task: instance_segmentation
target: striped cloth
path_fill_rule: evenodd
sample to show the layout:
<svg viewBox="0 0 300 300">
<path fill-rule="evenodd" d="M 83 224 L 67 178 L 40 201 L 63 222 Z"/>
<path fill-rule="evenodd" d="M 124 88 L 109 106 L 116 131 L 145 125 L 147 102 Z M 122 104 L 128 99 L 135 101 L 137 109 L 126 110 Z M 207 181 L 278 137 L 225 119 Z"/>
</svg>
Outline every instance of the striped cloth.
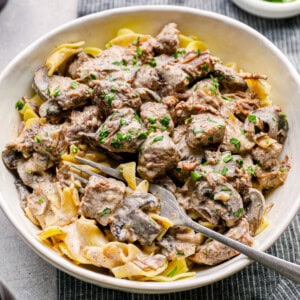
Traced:
<svg viewBox="0 0 300 300">
<path fill-rule="evenodd" d="M 296 300 L 300 299 L 300 285 L 296 285 L 285 278 L 264 267 L 257 263 L 253 264 L 236 274 L 226 279 L 205 287 L 180 293 L 164 295 L 150 295 L 146 294 L 142 295 L 122 292 L 95 286 L 76 279 L 60 271 L 57 274 L 57 299 L 72 299 L 131 300 L 168 300 L 203 299 L 265 299 Z M 78 15 L 80 16 L 112 8 L 134 5 L 149 4 L 169 4 L 187 6 L 221 13 L 241 21 L 249 25 L 265 35 L 279 47 L 289 58 L 293 64 L 300 72 L 300 16 L 285 20 L 268 20 L 255 17 L 244 12 L 227 0 L 106 0 L 79 0 L 78 7 Z M 300 241 L 299 237 L 300 227 L 300 213 L 276 243 L 267 252 L 275 256 L 281 257 L 286 260 L 300 264 Z"/>
</svg>

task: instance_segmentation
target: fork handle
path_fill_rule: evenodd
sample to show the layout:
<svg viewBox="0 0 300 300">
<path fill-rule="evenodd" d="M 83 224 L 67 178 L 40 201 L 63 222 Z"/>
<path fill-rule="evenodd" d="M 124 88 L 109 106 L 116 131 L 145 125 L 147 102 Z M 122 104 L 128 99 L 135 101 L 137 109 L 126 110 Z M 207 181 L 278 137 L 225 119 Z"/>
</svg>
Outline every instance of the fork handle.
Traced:
<svg viewBox="0 0 300 300">
<path fill-rule="evenodd" d="M 300 283 L 300 266 L 298 265 L 284 260 L 255 249 L 248 246 L 225 236 L 219 233 L 205 227 L 191 220 L 186 220 L 183 225 L 187 226 L 198 232 L 202 233 L 202 234 L 226 245 L 236 250 L 252 259 L 273 270 L 285 276 L 291 280 Z"/>
</svg>

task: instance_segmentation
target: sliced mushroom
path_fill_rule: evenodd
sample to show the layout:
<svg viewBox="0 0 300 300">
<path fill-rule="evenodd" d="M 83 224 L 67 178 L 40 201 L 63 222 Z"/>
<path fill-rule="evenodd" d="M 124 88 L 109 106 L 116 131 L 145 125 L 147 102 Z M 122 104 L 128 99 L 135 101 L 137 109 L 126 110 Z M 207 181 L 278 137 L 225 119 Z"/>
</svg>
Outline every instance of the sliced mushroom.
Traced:
<svg viewBox="0 0 300 300">
<path fill-rule="evenodd" d="M 267 133 L 269 137 L 276 140 L 280 140 L 281 143 L 283 143 L 287 134 L 288 128 L 288 124 L 286 119 L 282 117 L 284 115 L 278 115 L 281 111 L 280 107 L 274 106 L 269 106 L 267 107 L 263 107 L 251 112 L 246 119 L 244 127 L 246 131 L 248 138 L 254 140 L 256 133 L 257 135 L 257 130 Z"/>
<path fill-rule="evenodd" d="M 2 153 L 2 159 L 7 168 L 12 169 L 16 169 L 19 160 L 22 159 L 22 153 L 21 153 L 16 150 L 12 148 L 7 147 Z"/>
<path fill-rule="evenodd" d="M 254 235 L 257 230 L 258 227 L 263 216 L 265 207 L 265 199 L 261 192 L 254 188 L 250 188 L 248 194 L 244 197 L 244 201 L 246 205 L 246 212 L 245 216 L 249 224 L 249 227 L 251 235 Z"/>
<path fill-rule="evenodd" d="M 117 240 L 122 242 L 125 241 L 132 242 L 139 241 L 143 245 L 151 245 L 151 244 L 161 231 L 161 226 L 152 219 L 146 212 L 151 211 L 158 209 L 159 203 L 157 198 L 151 194 L 147 193 L 137 193 L 137 192 L 126 198 L 125 198 L 121 206 L 116 210 L 113 221 L 111 225 L 111 231 L 113 235 L 117 238 Z"/>
</svg>

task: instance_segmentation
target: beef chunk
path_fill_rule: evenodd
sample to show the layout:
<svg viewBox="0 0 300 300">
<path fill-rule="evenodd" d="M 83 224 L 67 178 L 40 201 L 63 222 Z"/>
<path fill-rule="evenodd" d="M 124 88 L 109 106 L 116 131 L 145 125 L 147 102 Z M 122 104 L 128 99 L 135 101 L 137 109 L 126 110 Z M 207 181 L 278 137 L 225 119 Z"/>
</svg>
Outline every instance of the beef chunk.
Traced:
<svg viewBox="0 0 300 300">
<path fill-rule="evenodd" d="M 211 242 L 201 245 L 195 255 L 191 257 L 191 260 L 198 264 L 215 265 L 220 263 L 231 258 L 231 257 L 235 256 L 239 254 L 239 252 L 219 242 L 215 241 L 211 241 Z M 235 227 L 230 229 L 225 235 L 230 238 L 250 246 L 253 244 L 253 239 L 249 232 L 249 223 L 244 219 Z"/>
<path fill-rule="evenodd" d="M 87 185 L 85 189 L 85 192 L 80 205 L 82 213 L 85 217 L 96 219 L 99 224 L 105 226 L 111 222 L 111 217 L 115 211 L 122 203 L 125 192 L 125 184 L 117 180 L 110 178 L 91 176 Z"/>
<path fill-rule="evenodd" d="M 113 110 L 120 109 L 125 107 L 129 107 L 134 109 L 138 109 L 142 103 L 138 93 L 128 84 L 124 82 L 120 81 L 106 81 L 97 81 L 97 84 L 94 89 L 94 96 L 93 100 L 99 107 L 101 111 L 102 116 L 105 117 L 112 113 Z"/>
<path fill-rule="evenodd" d="M 49 114 L 53 113 L 54 108 L 60 112 L 59 109 L 63 110 L 67 110 L 75 108 L 84 105 L 90 97 L 88 90 L 88 86 L 74 81 L 68 77 L 53 75 L 52 77 L 48 77 L 47 71 L 47 67 L 42 67 L 36 71 L 33 83 L 33 87 L 39 96 L 46 102 L 41 105 L 40 110 L 40 114 L 43 118 Z"/>
<path fill-rule="evenodd" d="M 214 79 L 204 79 L 199 82 L 195 85 L 193 87 L 189 92 L 187 101 L 182 101 L 177 104 L 175 110 L 177 119 L 182 123 L 184 121 L 189 117 L 196 114 L 206 112 L 210 112 L 214 114 L 218 114 L 218 109 L 219 111 L 221 105 L 221 101 L 220 94 L 218 88 L 218 82 Z"/>
<path fill-rule="evenodd" d="M 269 168 L 277 164 L 277 160 L 276 158 L 278 157 L 282 150 L 282 145 L 276 142 L 272 144 L 267 148 L 265 149 L 258 147 L 254 148 L 252 153 L 253 157 L 259 164 L 259 165 L 265 169 Z"/>
<path fill-rule="evenodd" d="M 206 114 L 201 114 L 192 116 L 192 120 L 189 124 L 187 135 L 187 142 L 190 147 L 195 148 L 212 144 L 221 143 L 223 139 L 225 131 L 225 123 L 223 117 L 216 116 L 208 113 Z"/>
<path fill-rule="evenodd" d="M 154 133 L 150 135 L 144 143 L 141 150 L 139 154 L 139 158 L 137 171 L 142 178 L 152 181 L 157 177 L 164 175 L 168 170 L 175 166 L 179 160 L 179 153 L 176 146 L 172 140 L 166 132 L 162 133 Z"/>
<path fill-rule="evenodd" d="M 115 80 L 119 79 L 128 82 L 132 82 L 135 76 L 137 69 L 135 66 L 135 62 L 133 58 L 136 56 L 136 52 L 132 49 L 118 46 L 113 46 L 105 50 L 104 50 L 95 58 L 91 57 L 88 59 L 82 55 L 78 57 L 76 61 L 70 66 L 69 71 L 74 78 L 82 82 L 89 82 L 90 86 L 94 84 L 93 81 L 96 80 L 108 78 Z"/>
<path fill-rule="evenodd" d="M 183 66 L 177 63 L 168 63 L 170 64 L 166 64 L 159 66 L 156 67 L 157 71 L 162 81 L 163 87 L 161 91 L 160 90 L 161 95 L 168 95 L 173 94 L 177 92 L 182 92 L 186 89 L 190 82 L 190 79 L 187 73 L 183 71 L 182 67 Z"/>
<path fill-rule="evenodd" d="M 112 152 L 128 152 L 133 153 L 137 152 L 140 146 L 146 138 L 147 136 L 146 130 L 139 117 L 133 109 L 129 108 L 122 108 L 114 113 L 106 119 L 97 132 L 97 139 L 100 146 Z"/>
<path fill-rule="evenodd" d="M 130 196 L 124 199 L 123 204 L 117 209 L 115 214 L 114 219 L 111 225 L 111 230 L 112 234 L 116 237 L 118 241 L 124 242 L 125 241 L 131 242 L 139 241 L 143 245 L 150 245 L 158 235 L 161 230 L 161 226 L 154 221 L 146 212 L 156 210 L 158 209 L 159 203 L 156 197 L 151 194 L 147 193 L 135 193 Z"/>
<path fill-rule="evenodd" d="M 99 127 L 101 123 L 100 118 L 100 111 L 99 107 L 95 106 L 87 106 L 81 111 L 76 110 L 72 111 L 70 119 L 71 119 L 71 125 L 66 127 L 66 138 L 68 139 L 68 143 L 75 143 L 81 141 L 82 137 L 87 134 L 92 134 L 96 132 Z"/>
<path fill-rule="evenodd" d="M 157 52 L 162 53 L 164 53 L 170 55 L 174 53 L 178 47 L 179 45 L 179 32 L 175 23 L 169 23 L 169 24 L 165 26 L 162 30 L 157 36 L 156 38 L 157 44 L 155 48 Z"/>
<path fill-rule="evenodd" d="M 239 76 L 238 76 L 237 72 L 235 72 L 233 68 L 230 68 L 221 63 L 217 62 L 214 66 L 213 74 L 217 77 L 221 85 L 226 91 L 227 92 L 231 92 L 233 93 L 239 91 L 245 91 L 248 87 L 246 81 Z"/>
<path fill-rule="evenodd" d="M 161 103 L 147 102 L 142 105 L 141 108 L 140 114 L 143 121 L 145 125 L 148 129 L 152 129 L 154 131 L 158 130 L 161 131 L 165 131 L 172 132 L 174 125 L 173 121 L 168 111 L 167 107 L 163 104 Z"/>
<path fill-rule="evenodd" d="M 71 78 L 80 78 L 80 72 L 82 65 L 86 62 L 90 60 L 93 60 L 93 57 L 89 55 L 84 52 L 80 52 L 75 58 L 69 66 L 68 69 L 68 76 L 69 74 Z"/>
</svg>

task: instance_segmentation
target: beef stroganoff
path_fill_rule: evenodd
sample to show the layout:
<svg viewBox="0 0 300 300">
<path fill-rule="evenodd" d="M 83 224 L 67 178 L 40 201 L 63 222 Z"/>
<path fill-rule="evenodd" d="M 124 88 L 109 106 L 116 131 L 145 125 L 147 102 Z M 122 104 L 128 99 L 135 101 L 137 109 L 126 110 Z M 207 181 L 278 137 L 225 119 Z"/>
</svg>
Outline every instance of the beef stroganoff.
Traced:
<svg viewBox="0 0 300 300">
<path fill-rule="evenodd" d="M 269 97 L 270 88 L 265 75 L 244 72 L 234 63 L 226 64 L 219 58 L 210 53 L 205 43 L 193 36 L 182 35 L 174 22 L 166 25 L 156 37 L 136 33 L 126 28 L 120 29 L 117 36 L 107 43 L 105 51 L 95 47 L 84 47 L 84 42 L 64 44 L 54 49 L 44 65 L 35 72 L 32 87 L 36 94 L 33 98 L 23 97 L 15 104 L 22 119 L 18 137 L 7 145 L 1 154 L 5 165 L 17 175 L 16 186 L 20 195 L 21 205 L 27 217 L 41 230 L 38 236 L 41 241 L 75 263 L 95 266 L 106 269 L 117 278 L 145 281 L 171 281 L 194 276 L 193 268 L 200 265 L 214 266 L 235 256 L 238 252 L 184 226 L 173 226 L 172 221 L 160 216 L 160 200 L 149 192 L 149 184 L 156 183 L 172 192 L 181 206 L 192 219 L 229 237 L 251 246 L 255 237 L 268 225 L 266 215 L 271 206 L 265 203 L 265 193 L 283 184 L 290 168 L 288 158 L 278 159 L 288 132 L 287 118 Z M 71 166 L 79 163 L 75 155 L 103 164 L 118 168 L 127 184 L 114 178 L 90 176 L 83 185 L 72 173 L 82 174 Z M 100 173 L 89 165 L 80 164 L 83 168 Z M 142 181 L 136 182 L 136 172 Z"/>
</svg>

